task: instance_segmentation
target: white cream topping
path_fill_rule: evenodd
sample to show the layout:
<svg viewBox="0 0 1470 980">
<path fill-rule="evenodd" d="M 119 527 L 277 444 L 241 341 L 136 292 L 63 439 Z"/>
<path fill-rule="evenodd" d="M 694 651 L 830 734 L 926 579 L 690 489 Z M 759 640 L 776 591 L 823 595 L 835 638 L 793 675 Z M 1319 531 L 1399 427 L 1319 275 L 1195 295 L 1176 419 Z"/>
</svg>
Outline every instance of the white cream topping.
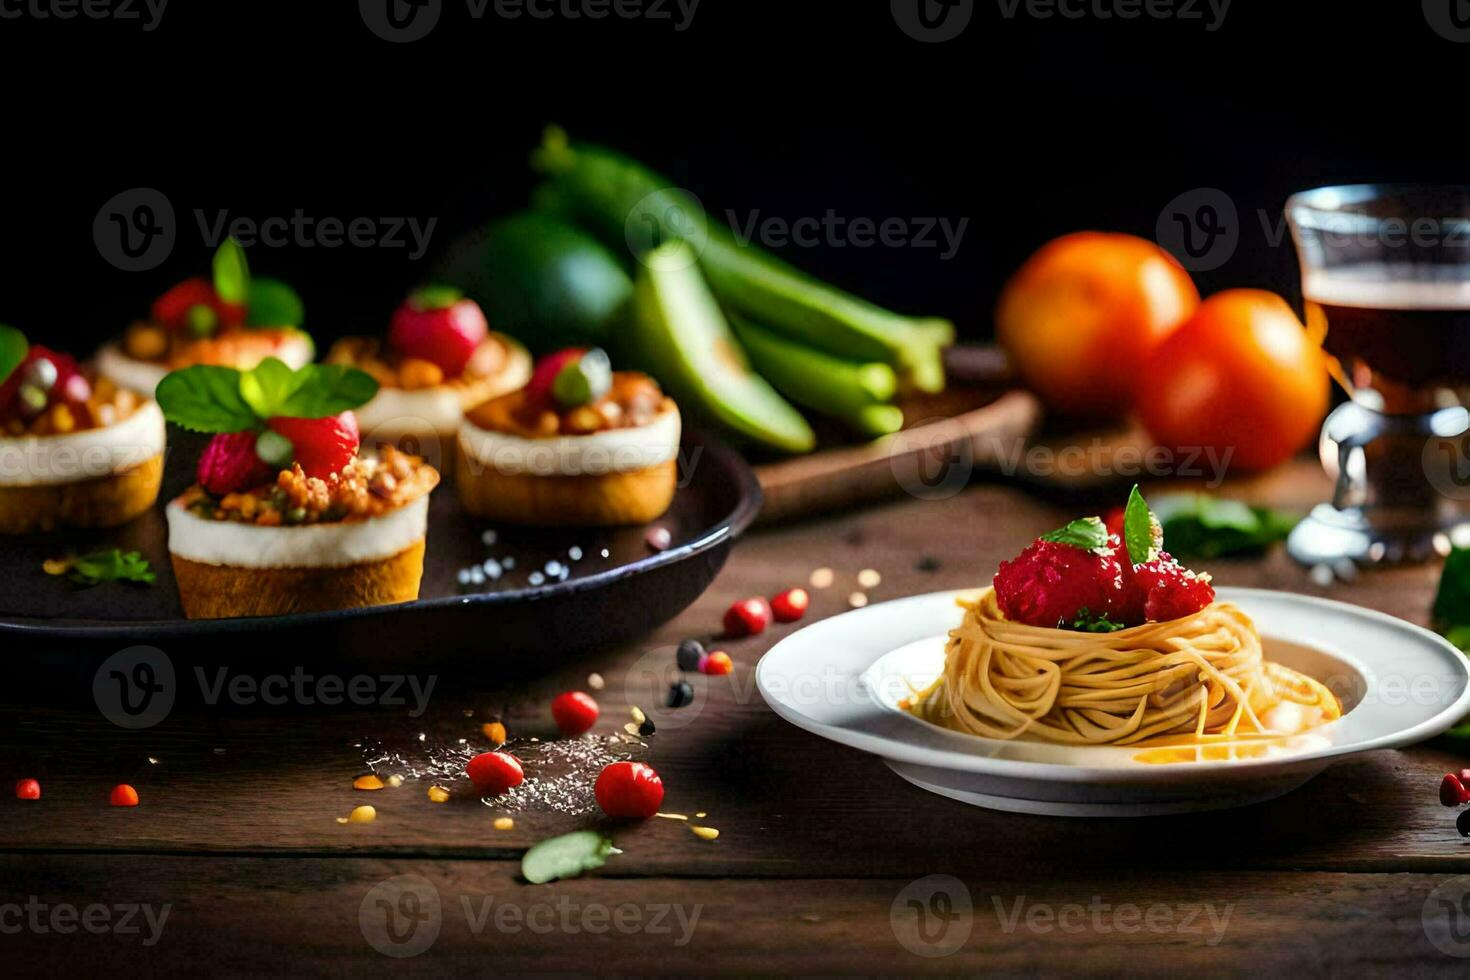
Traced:
<svg viewBox="0 0 1470 980">
<path fill-rule="evenodd" d="M 165 451 L 165 427 L 163 415 L 156 403 L 149 401 L 140 406 L 128 417 L 112 425 L 62 434 L 0 438 L 0 487 L 51 486 L 110 476 L 135 467 Z"/>
<path fill-rule="evenodd" d="M 460 445 L 470 466 L 481 464 L 508 475 L 565 476 L 598 475 L 639 470 L 659 465 L 676 458 L 681 437 L 681 419 L 677 408 L 669 408 L 645 426 L 611 429 L 585 435 L 573 435 L 534 439 L 483 429 L 466 419 L 459 432 Z"/>
<path fill-rule="evenodd" d="M 392 440 L 403 434 L 420 436 L 449 435 L 455 432 L 464 417 L 458 391 L 448 386 L 441 385 L 429 388 L 412 390 L 382 387 L 371 401 L 355 410 L 364 444 L 370 444 L 369 436 Z"/>
<path fill-rule="evenodd" d="M 158 384 L 170 370 L 157 362 L 139 360 L 124 354 L 115 343 L 109 343 L 99 349 L 96 360 L 98 371 L 118 385 L 152 398 Z M 252 368 L 267 356 L 277 357 L 293 369 L 299 368 L 311 362 L 314 352 L 311 342 L 304 336 L 294 333 L 284 337 L 277 348 L 258 357 L 233 365 L 243 370 Z"/>
<path fill-rule="evenodd" d="M 169 530 L 168 546 L 171 554 L 203 564 L 250 568 L 329 568 L 344 567 L 393 557 L 421 540 L 426 536 L 429 494 L 424 495 L 383 515 L 366 519 L 291 526 L 272 527 L 206 519 L 189 511 L 176 500 L 165 509 Z"/>
</svg>

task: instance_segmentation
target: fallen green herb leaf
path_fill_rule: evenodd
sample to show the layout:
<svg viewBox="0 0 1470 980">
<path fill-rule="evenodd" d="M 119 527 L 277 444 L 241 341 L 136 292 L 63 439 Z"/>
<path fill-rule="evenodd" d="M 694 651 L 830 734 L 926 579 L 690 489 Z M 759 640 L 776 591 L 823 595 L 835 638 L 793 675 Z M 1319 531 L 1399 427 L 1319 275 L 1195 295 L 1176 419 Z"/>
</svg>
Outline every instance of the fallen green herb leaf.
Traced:
<svg viewBox="0 0 1470 980">
<path fill-rule="evenodd" d="M 1205 558 L 1256 553 L 1285 538 L 1301 519 L 1298 514 L 1250 505 L 1240 501 L 1213 497 L 1203 494 L 1177 494 L 1161 497 L 1154 502 L 1153 509 L 1162 526 L 1164 541 L 1169 552 L 1177 557 Z"/>
<path fill-rule="evenodd" d="M 74 583 L 85 586 L 92 586 L 111 581 L 124 581 L 145 584 L 152 584 L 156 578 L 148 562 L 137 551 L 125 552 L 115 548 L 96 551 L 69 559 L 68 578 Z"/>
<path fill-rule="evenodd" d="M 582 830 L 540 841 L 526 852 L 522 860 L 522 875 L 529 883 L 538 884 L 558 879 L 576 877 L 585 871 L 604 866 L 607 856 L 621 852 L 614 848 L 610 839 L 596 831 Z"/>
</svg>

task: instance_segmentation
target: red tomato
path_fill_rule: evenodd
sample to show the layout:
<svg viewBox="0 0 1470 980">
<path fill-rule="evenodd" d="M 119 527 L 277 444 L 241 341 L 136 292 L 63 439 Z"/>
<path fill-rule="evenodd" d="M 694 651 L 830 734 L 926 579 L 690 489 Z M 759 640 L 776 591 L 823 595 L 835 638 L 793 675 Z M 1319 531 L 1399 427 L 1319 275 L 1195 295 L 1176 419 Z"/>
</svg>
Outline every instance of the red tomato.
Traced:
<svg viewBox="0 0 1470 980">
<path fill-rule="evenodd" d="M 569 737 L 581 735 L 591 729 L 599 716 L 599 708 L 597 702 L 590 696 L 582 692 L 565 692 L 554 699 L 551 706 L 553 718 L 562 734 Z"/>
<path fill-rule="evenodd" d="M 466 773 L 478 790 L 487 796 L 498 796 L 523 782 L 524 776 L 522 766 L 518 759 L 508 752 L 484 752 L 471 759 L 466 765 Z"/>
<path fill-rule="evenodd" d="M 134 807 L 139 805 L 139 797 L 135 788 L 127 784 L 119 784 L 113 788 L 110 794 L 110 805 L 117 807 Z"/>
<path fill-rule="evenodd" d="M 17 799 L 28 800 L 36 800 L 41 798 L 41 788 L 39 782 L 31 777 L 16 781 L 15 790 Z"/>
<path fill-rule="evenodd" d="M 1250 470 L 1263 470 L 1283 462 L 1315 438 L 1328 405 L 1329 390 L 1326 357 L 1284 300 L 1271 292 L 1252 289 L 1233 289 L 1211 296 L 1187 323 L 1158 347 L 1140 372 L 1126 372 L 1136 378 L 1139 412 L 1147 429 L 1160 445 L 1184 454 L 1200 448 L 1214 450 L 1222 461 L 1229 451 L 1228 465 Z"/>
<path fill-rule="evenodd" d="M 770 604 L 763 597 L 754 597 L 734 602 L 726 612 L 722 621 L 726 637 L 736 638 L 761 634 L 769 625 L 772 618 L 772 610 Z"/>
<path fill-rule="evenodd" d="M 603 769 L 595 782 L 594 793 L 599 805 L 609 816 L 621 818 L 646 819 L 656 815 L 665 795 L 660 777 L 651 767 L 643 763 L 622 761 L 610 764 Z"/>
<path fill-rule="evenodd" d="M 1199 294 L 1187 271 L 1166 251 L 1154 243 L 1128 234 L 1080 232 L 1060 237 L 1042 247 L 1012 276 L 1001 294 L 996 313 L 997 338 L 1024 381 L 1052 408 L 1064 414 L 1094 418 L 1122 417 L 1132 405 L 1131 365 L 1137 365 L 1198 308 Z"/>
</svg>

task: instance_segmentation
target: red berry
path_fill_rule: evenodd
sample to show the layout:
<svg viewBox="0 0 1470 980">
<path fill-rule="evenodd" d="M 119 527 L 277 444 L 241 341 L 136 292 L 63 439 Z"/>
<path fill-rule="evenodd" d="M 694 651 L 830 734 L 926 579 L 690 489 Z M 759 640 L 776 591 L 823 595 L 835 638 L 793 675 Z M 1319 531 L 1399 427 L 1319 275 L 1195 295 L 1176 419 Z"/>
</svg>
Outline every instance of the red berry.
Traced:
<svg viewBox="0 0 1470 980">
<path fill-rule="evenodd" d="M 532 376 L 525 389 L 526 397 L 532 404 L 545 404 L 551 401 L 553 386 L 556 378 L 567 365 L 579 359 L 588 352 L 584 348 L 567 348 L 545 356 L 537 361 Z"/>
<path fill-rule="evenodd" d="M 809 606 L 809 596 L 805 589 L 793 588 L 779 594 L 771 599 L 770 604 L 773 616 L 778 622 L 787 623 L 794 622 L 802 618 Z"/>
<path fill-rule="evenodd" d="M 738 601 L 731 605 L 725 614 L 723 622 L 725 634 L 733 638 L 756 635 L 764 631 L 772 620 L 772 609 L 767 601 L 759 596 Z"/>
<path fill-rule="evenodd" d="M 466 772 L 478 791 L 487 796 L 499 796 L 523 782 L 524 774 L 520 761 L 510 753 L 499 751 L 480 753 L 466 764 Z"/>
<path fill-rule="evenodd" d="M 432 362 L 441 368 L 447 377 L 458 377 L 488 333 L 488 325 L 482 309 L 472 300 L 460 299 L 445 306 L 427 308 L 415 297 L 404 303 L 393 314 L 389 334 L 389 345 L 404 355 Z"/>
<path fill-rule="evenodd" d="M 41 789 L 38 781 L 31 778 L 25 778 L 17 781 L 15 785 L 15 794 L 17 799 L 26 800 L 37 800 L 41 798 Z"/>
<path fill-rule="evenodd" d="M 255 449 L 257 434 L 253 432 L 216 434 L 207 445 L 200 459 L 197 470 L 197 480 L 206 491 L 217 496 L 241 491 L 269 482 L 273 475 L 271 468 L 257 455 Z"/>
<path fill-rule="evenodd" d="M 119 784 L 111 790 L 109 801 L 111 806 L 118 807 L 134 807 L 139 805 L 139 797 L 137 791 L 129 784 Z"/>
<path fill-rule="evenodd" d="M 216 307 L 219 301 L 212 283 L 203 277 L 196 277 L 184 281 L 171 288 L 152 304 L 152 320 L 155 325 L 169 329 L 182 329 L 186 324 L 189 310 L 196 306 Z"/>
<path fill-rule="evenodd" d="M 1457 806 L 1470 801 L 1470 790 L 1467 790 L 1461 778 L 1453 774 L 1446 774 L 1443 778 L 1439 790 L 1439 799 L 1442 805 L 1450 807 Z"/>
<path fill-rule="evenodd" d="M 552 716 L 563 735 L 570 737 L 581 735 L 591 729 L 599 716 L 599 706 L 591 696 L 579 691 L 564 692 L 554 699 L 551 706 Z"/>
<path fill-rule="evenodd" d="M 1470 789 L 1470 768 L 1465 768 L 1460 771 L 1459 776 L 1460 781 Z"/>
<path fill-rule="evenodd" d="M 288 439 L 293 444 L 295 461 L 307 476 L 325 480 L 343 470 L 357 454 L 360 444 L 359 427 L 354 414 L 349 411 L 336 416 L 318 419 L 306 419 L 274 417 L 267 422 L 269 428 Z"/>
<path fill-rule="evenodd" d="M 624 761 L 612 763 L 604 768 L 595 782 L 594 791 L 598 803 L 609 816 L 620 818 L 646 819 L 656 815 L 663 800 L 664 791 L 661 779 L 651 767 L 643 763 Z"/>
<path fill-rule="evenodd" d="M 1124 598 L 1122 567 L 1114 546 L 1093 551 L 1058 542 L 1036 540 L 1014 559 L 1001 563 L 993 582 L 998 603 L 1005 616 L 1014 622 L 1045 628 L 1066 628 L 1085 610 L 1090 617 L 1116 616 Z"/>
<path fill-rule="evenodd" d="M 730 674 L 733 670 L 733 662 L 729 655 L 723 651 L 712 651 L 700 662 L 700 670 L 704 673 L 717 676 Z"/>
<path fill-rule="evenodd" d="M 1208 579 L 1197 575 L 1180 564 L 1167 553 L 1161 553 L 1158 558 L 1133 568 L 1133 585 L 1129 593 L 1134 597 L 1143 596 L 1143 615 L 1147 621 L 1165 622 L 1191 615 L 1211 604 L 1216 596 Z"/>
</svg>

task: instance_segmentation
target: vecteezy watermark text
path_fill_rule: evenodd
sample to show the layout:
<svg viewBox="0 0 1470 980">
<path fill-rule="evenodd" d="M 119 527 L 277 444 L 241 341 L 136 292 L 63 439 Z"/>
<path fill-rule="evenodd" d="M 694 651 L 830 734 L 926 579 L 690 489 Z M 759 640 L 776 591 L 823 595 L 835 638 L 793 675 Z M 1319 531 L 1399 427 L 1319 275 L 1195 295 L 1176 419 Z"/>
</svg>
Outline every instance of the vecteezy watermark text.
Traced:
<svg viewBox="0 0 1470 980">
<path fill-rule="evenodd" d="M 169 0 L 0 0 L 0 20 L 18 20 L 27 19 L 40 21 L 85 19 L 92 20 L 111 20 L 121 22 L 137 22 L 144 32 L 151 32 L 158 28 Z"/>
<path fill-rule="evenodd" d="M 1126 903 L 1112 904 L 1096 894 L 1086 903 L 1069 903 L 1057 904 L 1030 901 L 1023 894 L 1004 901 L 1001 896 L 992 896 L 991 901 L 1002 931 L 1012 935 L 1018 928 L 1035 935 L 1092 933 L 1099 934 L 1139 934 L 1199 936 L 1207 947 L 1218 945 L 1223 939 L 1234 909 L 1234 903 Z"/>
<path fill-rule="evenodd" d="M 683 33 L 691 26 L 701 0 L 464 0 L 465 14 L 475 22 L 492 17 L 507 21 L 533 20 L 600 21 L 608 19 L 641 20 L 671 25 L 674 33 Z M 359 0 L 359 12 L 365 26 L 380 39 L 394 43 L 408 43 L 426 38 L 439 23 L 446 7 L 445 0 Z"/>
<path fill-rule="evenodd" d="M 70 935 L 80 931 L 95 935 L 112 934 L 123 936 L 144 935 L 140 945 L 151 947 L 157 944 L 172 908 L 171 904 L 156 906 L 145 903 L 92 903 L 81 906 L 66 902 L 49 903 L 32 894 L 25 901 L 0 902 L 0 934 L 13 935 L 24 933 Z"/>
<path fill-rule="evenodd" d="M 758 209 L 742 219 L 734 210 L 727 211 L 726 217 L 738 242 L 744 247 L 756 243 L 768 248 L 870 248 L 876 246 L 893 248 L 939 249 L 939 259 L 946 262 L 956 256 L 970 219 L 966 217 L 955 220 L 945 217 L 927 216 L 908 218 L 894 216 L 880 219 L 865 217 L 846 218 L 830 208 L 821 217 L 809 216 L 790 219 L 762 215 Z"/>
<path fill-rule="evenodd" d="M 1148 19 L 1187 22 L 1203 22 L 1206 32 L 1214 32 L 1221 27 L 1233 0 L 996 0 L 1001 16 L 1008 20 L 1021 16 L 1044 20 L 1056 17 L 1064 19 L 1127 20 Z"/>
</svg>

